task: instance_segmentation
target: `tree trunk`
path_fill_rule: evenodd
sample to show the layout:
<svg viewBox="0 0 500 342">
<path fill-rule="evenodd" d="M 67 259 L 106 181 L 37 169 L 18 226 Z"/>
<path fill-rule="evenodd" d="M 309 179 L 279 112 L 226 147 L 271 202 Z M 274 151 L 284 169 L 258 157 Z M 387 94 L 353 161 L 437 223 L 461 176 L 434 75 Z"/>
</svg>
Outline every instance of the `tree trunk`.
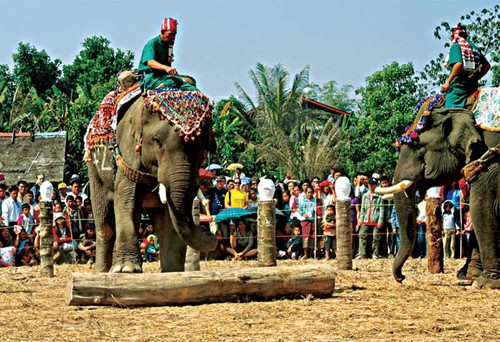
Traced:
<svg viewBox="0 0 500 342">
<path fill-rule="evenodd" d="M 40 259 L 41 263 L 40 272 L 40 276 L 45 277 L 54 277 L 53 245 L 54 239 L 52 232 L 52 220 L 53 216 L 51 204 L 52 203 L 48 202 L 40 201 L 39 205 L 40 207 L 40 218 L 41 222 L 40 226 L 41 228 L 39 233 L 40 235 Z"/>
<path fill-rule="evenodd" d="M 336 200 L 336 230 L 337 250 L 337 254 L 338 268 L 342 270 L 352 270 L 352 254 L 351 217 L 350 200 Z"/>
<path fill-rule="evenodd" d="M 309 295 L 319 298 L 329 297 L 333 294 L 335 282 L 334 268 L 329 264 L 279 267 L 217 270 L 207 270 L 195 272 L 150 273 L 144 274 L 106 273 L 73 273 L 67 288 L 67 305 L 76 305 L 149 306 L 199 304 L 217 302 L 233 302 L 290 298 L 303 298 Z"/>
<path fill-rule="evenodd" d="M 426 230 L 428 242 L 428 271 L 432 274 L 443 273 L 444 271 L 442 233 L 442 217 L 440 207 L 440 199 L 429 197 L 426 200 Z"/>
<path fill-rule="evenodd" d="M 277 266 L 277 255 L 275 227 L 276 226 L 275 217 L 275 204 L 273 200 L 271 201 L 259 201 L 258 206 L 258 213 L 257 217 L 258 223 L 257 227 L 258 233 L 258 256 L 259 266 Z"/>
</svg>

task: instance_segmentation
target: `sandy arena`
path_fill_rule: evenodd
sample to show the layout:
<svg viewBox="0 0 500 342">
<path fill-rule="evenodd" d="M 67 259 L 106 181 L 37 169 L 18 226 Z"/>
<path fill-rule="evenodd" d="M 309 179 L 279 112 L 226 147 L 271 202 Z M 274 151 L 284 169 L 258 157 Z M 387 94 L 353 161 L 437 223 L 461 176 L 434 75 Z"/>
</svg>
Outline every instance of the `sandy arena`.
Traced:
<svg viewBox="0 0 500 342">
<path fill-rule="evenodd" d="M 24 267 L 0 269 L 0 335 L 4 340 L 35 341 L 111 341 L 163 341 L 167 340 L 218 341 L 329 341 L 342 339 L 353 340 L 403 340 L 410 341 L 451 340 L 500 340 L 500 292 L 496 290 L 479 290 L 469 286 L 457 285 L 456 272 L 464 260 L 445 260 L 445 274 L 431 275 L 427 273 L 427 260 L 409 259 L 404 270 L 407 277 L 403 285 L 396 283 L 390 274 L 391 260 L 355 260 L 355 271 L 337 271 L 335 291 L 331 299 L 278 300 L 266 302 L 209 304 L 194 306 L 135 308 L 97 307 L 70 307 L 65 305 L 65 293 L 70 272 L 92 272 L 88 265 L 69 265 L 55 266 L 56 276 L 52 279 L 38 277 L 39 267 L 30 268 Z M 201 269 L 239 268 L 255 266 L 255 262 L 227 262 L 202 262 Z M 281 261 L 280 265 L 325 263 L 327 261 Z M 158 263 L 145 264 L 145 272 L 159 272 Z M 337 261 L 329 261 L 335 268 Z"/>
</svg>

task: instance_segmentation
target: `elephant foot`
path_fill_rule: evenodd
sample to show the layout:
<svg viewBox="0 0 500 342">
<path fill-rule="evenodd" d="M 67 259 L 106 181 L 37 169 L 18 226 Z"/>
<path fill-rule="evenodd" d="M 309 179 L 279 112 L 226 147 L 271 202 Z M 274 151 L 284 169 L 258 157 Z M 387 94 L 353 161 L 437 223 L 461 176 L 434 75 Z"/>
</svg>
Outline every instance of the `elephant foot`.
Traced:
<svg viewBox="0 0 500 342">
<path fill-rule="evenodd" d="M 494 275 L 484 274 L 484 273 L 474 281 L 473 286 L 480 289 L 484 288 L 493 289 L 500 289 L 500 276 L 498 275 Z"/>
<path fill-rule="evenodd" d="M 94 271 L 98 273 L 105 273 L 109 271 L 111 267 L 111 265 L 106 263 L 100 262 L 97 259 L 96 262 L 93 266 Z"/>
<path fill-rule="evenodd" d="M 142 266 L 140 263 L 136 262 L 128 261 L 124 261 L 126 262 L 116 264 L 111 268 L 110 272 L 113 273 L 142 273 Z"/>
<path fill-rule="evenodd" d="M 395 274 L 393 275 L 395 280 L 399 283 L 402 284 L 403 281 L 406 277 L 402 274 L 396 275 L 398 274 Z"/>
</svg>

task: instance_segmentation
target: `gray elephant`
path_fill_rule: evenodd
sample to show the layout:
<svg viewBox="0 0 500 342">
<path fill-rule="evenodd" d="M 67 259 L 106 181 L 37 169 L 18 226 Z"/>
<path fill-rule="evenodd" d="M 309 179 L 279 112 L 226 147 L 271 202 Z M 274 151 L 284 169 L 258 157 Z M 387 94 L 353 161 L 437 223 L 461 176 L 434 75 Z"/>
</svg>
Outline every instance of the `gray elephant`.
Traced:
<svg viewBox="0 0 500 342">
<path fill-rule="evenodd" d="M 429 187 L 447 184 L 462 177 L 461 170 L 465 165 L 476 160 L 474 176 L 470 181 L 470 210 L 480 252 L 480 262 L 470 263 L 468 273 L 476 276 L 475 282 L 479 287 L 500 288 L 500 171 L 498 149 L 500 133 L 487 131 L 477 127 L 471 111 L 466 109 L 436 108 L 429 112 L 421 108 L 414 122 L 413 131 L 408 131 L 400 148 L 400 154 L 394 176 L 395 186 L 376 190 L 382 194 L 393 193 L 401 234 L 401 247 L 394 261 L 392 270 L 394 278 L 400 283 L 406 278 L 402 273 L 402 267 L 410 255 L 416 238 L 415 195 L 417 190 L 423 195 Z M 492 150 L 484 156 L 490 147 Z"/>
<path fill-rule="evenodd" d="M 199 251 L 209 251 L 214 249 L 217 242 L 215 237 L 203 233 L 193 222 L 192 207 L 199 185 L 198 171 L 208 151 L 215 151 L 216 145 L 213 135 L 210 117 L 199 123 L 198 133 L 185 140 L 179 133 L 178 119 L 166 118 L 153 106 L 145 106 L 145 98 L 141 96 L 130 105 L 122 107 L 116 129 L 115 145 L 110 140 L 92 150 L 91 157 L 88 161 L 91 195 L 97 231 L 97 241 L 95 270 L 99 272 L 142 272 L 142 261 L 139 251 L 137 233 L 142 210 L 146 209 L 159 237 L 160 249 L 160 263 L 162 272 L 183 271 L 186 252 L 186 244 Z"/>
</svg>

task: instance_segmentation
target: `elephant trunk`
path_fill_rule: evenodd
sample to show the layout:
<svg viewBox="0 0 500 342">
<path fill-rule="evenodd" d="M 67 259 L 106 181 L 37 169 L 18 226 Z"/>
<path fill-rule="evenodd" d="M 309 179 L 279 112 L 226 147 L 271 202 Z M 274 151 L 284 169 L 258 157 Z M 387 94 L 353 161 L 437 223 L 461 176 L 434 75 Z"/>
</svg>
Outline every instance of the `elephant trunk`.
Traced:
<svg viewBox="0 0 500 342">
<path fill-rule="evenodd" d="M 416 186 L 412 186 L 408 189 L 406 194 L 402 192 L 394 194 L 394 202 L 400 230 L 400 238 L 401 236 L 400 248 L 395 258 L 392 270 L 395 280 L 400 283 L 406 278 L 402 273 L 402 269 L 406 261 L 409 257 L 411 255 L 416 238 L 416 221 L 415 198 Z"/>
<path fill-rule="evenodd" d="M 182 174 L 171 175 L 169 183 L 169 189 L 167 199 L 167 204 L 171 219 L 175 229 L 181 238 L 191 247 L 202 252 L 206 252 L 214 250 L 217 244 L 216 237 L 208 235 L 202 232 L 200 228 L 193 223 L 192 211 L 193 201 L 196 195 L 196 191 L 190 171 Z"/>
</svg>

